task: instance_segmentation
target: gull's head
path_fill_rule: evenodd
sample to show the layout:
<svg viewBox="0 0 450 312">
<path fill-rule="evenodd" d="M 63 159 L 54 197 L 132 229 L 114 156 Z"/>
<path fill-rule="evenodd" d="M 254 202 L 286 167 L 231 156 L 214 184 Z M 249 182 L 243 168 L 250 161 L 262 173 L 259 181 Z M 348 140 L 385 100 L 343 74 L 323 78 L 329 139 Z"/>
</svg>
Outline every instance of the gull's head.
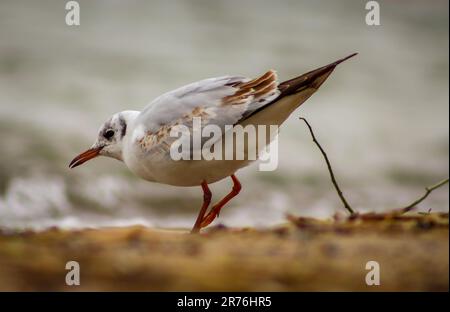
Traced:
<svg viewBox="0 0 450 312">
<path fill-rule="evenodd" d="M 122 160 L 123 141 L 131 124 L 140 112 L 134 111 L 124 111 L 115 114 L 110 118 L 100 127 L 96 141 L 89 149 L 74 158 L 69 165 L 70 168 L 74 168 L 98 156 L 105 156 L 117 159 Z"/>
</svg>

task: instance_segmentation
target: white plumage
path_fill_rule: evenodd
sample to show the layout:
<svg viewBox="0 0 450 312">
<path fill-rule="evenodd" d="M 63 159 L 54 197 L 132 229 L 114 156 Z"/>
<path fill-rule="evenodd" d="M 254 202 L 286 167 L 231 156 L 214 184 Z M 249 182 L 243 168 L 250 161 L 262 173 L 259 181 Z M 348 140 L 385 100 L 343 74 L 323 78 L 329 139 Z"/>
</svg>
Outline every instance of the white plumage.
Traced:
<svg viewBox="0 0 450 312">
<path fill-rule="evenodd" d="M 232 128 L 238 125 L 268 126 L 273 125 L 280 126 L 294 110 L 310 97 L 322 84 L 338 64 L 355 55 L 353 54 L 335 62 L 279 84 L 276 73 L 272 70 L 253 80 L 238 76 L 226 76 L 207 79 L 192 83 L 161 95 L 144 108 L 142 112 L 134 111 L 125 111 L 115 114 L 100 128 L 97 140 L 90 149 L 74 158 L 70 165 L 71 169 L 94 157 L 101 155 L 115 158 L 123 161 L 132 172 L 146 180 L 178 186 L 202 186 L 205 196 L 205 201 L 193 230 L 196 231 L 212 222 L 224 204 L 239 192 L 241 186 L 234 174 L 237 170 L 249 164 L 253 159 L 246 157 L 240 160 L 204 160 L 175 160 L 170 157 L 170 147 L 177 138 L 170 135 L 171 130 L 179 126 L 184 126 L 193 131 L 200 131 L 192 128 L 194 117 L 200 118 L 202 128 L 213 124 L 223 131 L 227 125 Z M 234 185 L 232 192 L 210 210 L 205 218 L 206 209 L 210 200 L 208 185 L 229 176 L 232 177 Z M 261 150 L 264 146 L 257 146 L 247 140 L 243 146 L 231 146 L 234 150 L 238 148 L 242 149 L 247 157 L 250 149 Z M 225 149 L 224 135 L 218 137 L 215 144 Z M 191 147 L 190 153 L 195 153 L 195 147 Z M 266 141 L 268 145 L 272 136 Z"/>
</svg>

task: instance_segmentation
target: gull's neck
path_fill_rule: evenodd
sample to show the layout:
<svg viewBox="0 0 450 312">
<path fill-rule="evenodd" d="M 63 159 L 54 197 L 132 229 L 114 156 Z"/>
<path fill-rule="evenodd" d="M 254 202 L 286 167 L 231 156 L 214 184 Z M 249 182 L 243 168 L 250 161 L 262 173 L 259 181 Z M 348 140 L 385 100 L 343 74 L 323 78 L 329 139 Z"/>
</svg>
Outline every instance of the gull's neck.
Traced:
<svg viewBox="0 0 450 312">
<path fill-rule="evenodd" d="M 120 114 L 121 117 L 125 120 L 127 127 L 126 135 L 130 134 L 128 130 L 131 130 L 132 126 L 133 126 L 134 122 L 139 115 L 140 113 L 140 111 L 134 111 L 128 110 L 126 111 L 122 111 Z"/>
<path fill-rule="evenodd" d="M 139 111 L 135 111 L 127 110 L 129 111 L 124 111 L 120 112 L 120 118 L 122 118 L 125 122 L 126 128 L 124 137 L 122 139 L 122 153 L 123 151 L 123 144 L 128 141 L 128 139 L 132 137 L 132 134 L 134 129 L 134 125 L 137 118 L 141 112 Z"/>
</svg>

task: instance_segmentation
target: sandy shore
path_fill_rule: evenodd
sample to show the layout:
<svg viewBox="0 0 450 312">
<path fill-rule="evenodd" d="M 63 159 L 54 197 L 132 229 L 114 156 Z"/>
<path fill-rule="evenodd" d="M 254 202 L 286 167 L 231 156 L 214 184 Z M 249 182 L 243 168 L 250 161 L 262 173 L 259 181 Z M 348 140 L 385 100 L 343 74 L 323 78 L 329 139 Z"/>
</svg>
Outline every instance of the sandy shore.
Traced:
<svg viewBox="0 0 450 312">
<path fill-rule="evenodd" d="M 64 291 L 81 290 L 198 290 L 273 291 L 360 290 L 364 291 L 427 290 L 448 291 L 449 263 L 449 247 L 448 214 L 431 213 L 426 215 L 412 214 L 401 217 L 393 215 L 360 217 L 352 220 L 320 220 L 290 217 L 286 224 L 266 230 L 225 228 L 220 226 L 212 227 L 200 235 L 189 235 L 186 230 L 161 230 L 138 227 L 91 229 L 72 231 L 53 229 L 42 232 L 28 232 L 0 231 L 0 290 L 60 290 Z M 76 260 L 80 265 L 81 278 L 79 287 L 65 285 L 66 262 Z M 381 286 L 367 286 L 365 280 L 367 272 L 365 264 L 369 261 L 378 261 L 381 273 Z"/>
</svg>

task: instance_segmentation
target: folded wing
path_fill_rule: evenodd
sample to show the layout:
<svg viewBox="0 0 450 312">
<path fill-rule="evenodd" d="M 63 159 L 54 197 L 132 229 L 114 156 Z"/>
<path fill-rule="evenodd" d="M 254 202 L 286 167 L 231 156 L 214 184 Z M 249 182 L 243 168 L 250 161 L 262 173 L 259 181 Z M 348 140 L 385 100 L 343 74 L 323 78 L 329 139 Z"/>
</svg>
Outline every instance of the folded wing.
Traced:
<svg viewBox="0 0 450 312">
<path fill-rule="evenodd" d="M 164 94 L 156 99 L 145 108 L 139 116 L 137 120 L 136 134 L 134 138 L 140 147 L 146 152 L 158 152 L 167 151 L 171 144 L 176 138 L 169 136 L 173 127 L 182 125 L 192 130 L 194 116 L 200 118 L 202 128 L 208 125 L 216 125 L 223 130 L 226 125 L 233 125 L 274 100 L 281 94 L 278 85 L 276 71 L 271 70 L 261 76 L 252 80 L 237 76 L 229 76 L 207 79 L 185 86 Z"/>
</svg>

